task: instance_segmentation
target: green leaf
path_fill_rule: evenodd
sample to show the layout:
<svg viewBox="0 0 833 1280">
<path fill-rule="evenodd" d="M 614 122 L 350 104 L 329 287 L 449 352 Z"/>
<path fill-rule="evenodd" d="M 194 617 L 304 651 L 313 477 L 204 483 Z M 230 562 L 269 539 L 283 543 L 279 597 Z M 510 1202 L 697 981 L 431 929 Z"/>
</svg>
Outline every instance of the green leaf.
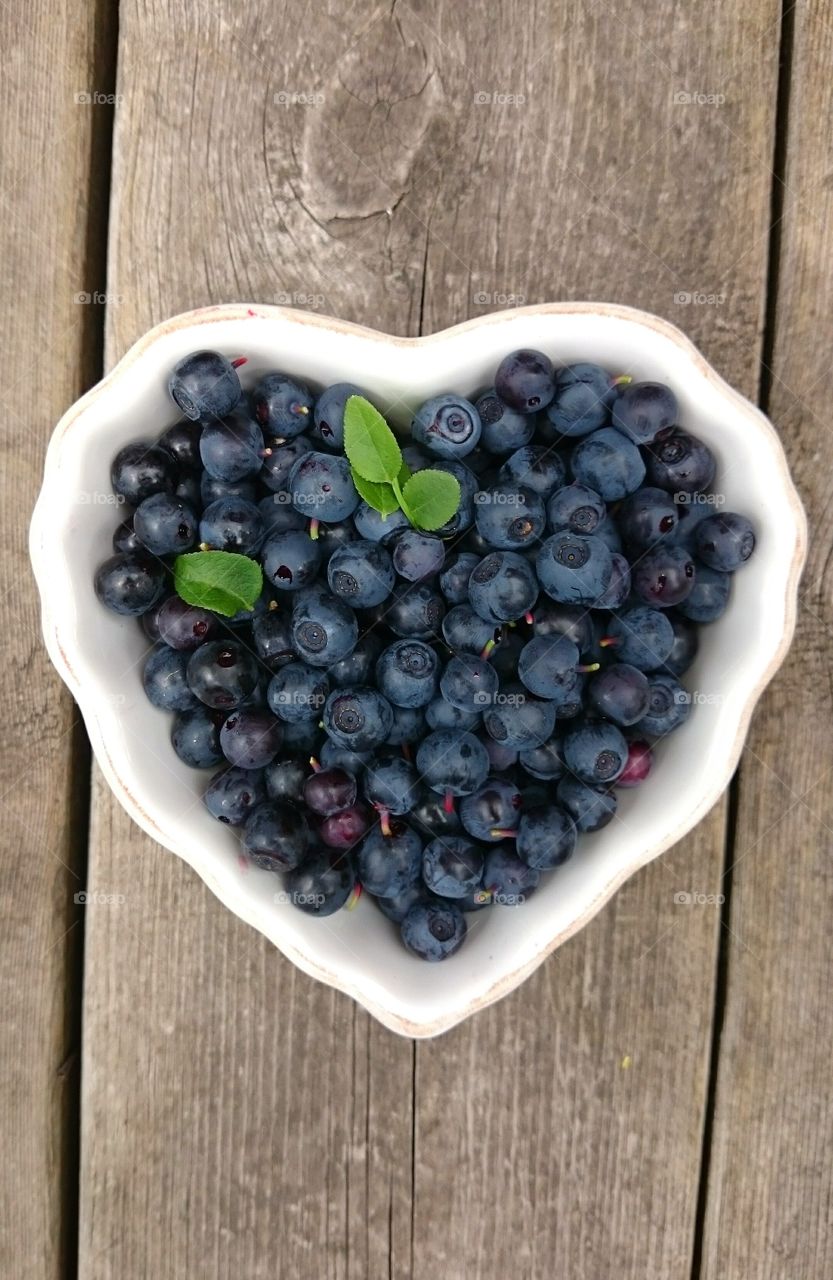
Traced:
<svg viewBox="0 0 833 1280">
<path fill-rule="evenodd" d="M 397 482 L 402 488 L 404 486 L 413 474 L 405 461 L 403 459 L 397 478 Z"/>
<path fill-rule="evenodd" d="M 402 465 L 401 451 L 395 438 L 382 415 L 362 396 L 350 396 L 346 403 L 344 417 L 344 440 L 345 452 L 354 470 L 366 480 L 376 483 L 389 483 L 396 479 Z"/>
<path fill-rule="evenodd" d="M 208 609 L 223 616 L 230 617 L 242 610 L 251 610 L 262 591 L 263 577 L 260 565 L 249 556 L 221 551 L 206 551 L 179 555 L 174 562 L 174 586 L 177 593 L 186 603 Z"/>
<path fill-rule="evenodd" d="M 461 489 L 458 481 L 447 472 L 428 469 L 416 473 L 405 484 L 402 492 L 407 505 L 407 512 L 412 523 L 418 527 L 428 531 L 439 529 L 451 519 L 458 509 L 461 501 Z"/>
<path fill-rule="evenodd" d="M 365 479 L 352 469 L 352 479 L 359 494 L 365 502 L 384 517 L 393 513 L 399 509 L 399 503 L 390 484 L 373 482 Z"/>
</svg>

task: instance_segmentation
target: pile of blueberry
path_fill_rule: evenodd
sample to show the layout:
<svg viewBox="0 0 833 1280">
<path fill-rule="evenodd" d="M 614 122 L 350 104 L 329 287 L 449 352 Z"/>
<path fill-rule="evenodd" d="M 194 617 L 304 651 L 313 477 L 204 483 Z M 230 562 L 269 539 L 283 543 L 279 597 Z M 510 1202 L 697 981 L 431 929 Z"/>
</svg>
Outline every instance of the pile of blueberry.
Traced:
<svg viewBox="0 0 833 1280">
<path fill-rule="evenodd" d="M 649 775 L 655 743 L 685 722 L 691 702 L 680 681 L 697 652 L 697 624 L 715 621 L 726 608 L 733 573 L 752 555 L 756 538 L 748 518 L 726 511 L 712 487 L 716 462 L 708 447 L 679 424 L 675 393 L 663 384 L 631 381 L 587 362 L 557 369 L 541 351 L 520 350 L 505 356 L 490 387 L 474 401 L 442 394 L 417 408 L 402 455 L 410 471 L 447 470 L 460 484 L 460 504 L 452 519 L 433 533 L 413 526 L 402 510 L 384 516 L 360 498 L 344 450 L 345 404 L 363 389 L 339 383 L 317 395 L 291 376 L 271 372 L 243 392 L 235 362 L 215 352 L 197 351 L 175 366 L 168 388 L 183 418 L 158 437 L 123 447 L 112 464 L 112 486 L 132 511 L 113 535 L 114 554 L 96 572 L 99 601 L 120 614 L 137 615 L 152 644 L 142 676 L 149 701 L 173 713 L 172 748 L 189 767 L 219 770 L 204 791 L 209 813 L 238 831 L 243 858 L 283 876 L 282 892 L 301 910 L 323 917 L 354 901 L 360 887 L 372 896 L 411 952 L 430 961 L 450 956 L 465 939 L 467 913 L 529 898 L 545 874 L 572 857 L 579 834 L 600 830 L 615 817 L 618 788 L 638 785 Z M 176 557 L 199 550 L 228 552 L 260 562 L 264 586 L 253 608 L 228 616 L 182 599 L 172 588 Z"/>
</svg>

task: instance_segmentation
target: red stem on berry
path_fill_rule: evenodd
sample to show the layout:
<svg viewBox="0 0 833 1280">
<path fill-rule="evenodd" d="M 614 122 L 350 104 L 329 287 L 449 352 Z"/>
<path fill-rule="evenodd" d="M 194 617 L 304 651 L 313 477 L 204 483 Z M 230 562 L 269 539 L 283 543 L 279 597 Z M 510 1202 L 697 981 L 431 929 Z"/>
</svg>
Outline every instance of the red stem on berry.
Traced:
<svg viewBox="0 0 833 1280">
<path fill-rule="evenodd" d="M 527 611 L 524 616 L 524 620 L 528 625 L 532 626 L 534 623 L 534 616 L 531 611 Z"/>
<path fill-rule="evenodd" d="M 513 839 L 517 837 L 517 830 L 506 828 L 492 828 L 490 831 L 490 835 L 494 838 L 500 838 Z"/>
<path fill-rule="evenodd" d="M 322 771 L 322 767 L 320 763 L 316 757 L 312 756 L 309 759 L 309 763 L 314 773 L 318 773 Z"/>
<path fill-rule="evenodd" d="M 243 356 L 239 356 L 230 362 L 232 367 L 236 369 L 248 363 L 248 357 Z"/>
<path fill-rule="evenodd" d="M 450 790 L 445 793 L 443 804 L 444 811 L 449 814 L 454 814 L 454 798 L 452 793 Z"/>
<path fill-rule="evenodd" d="M 258 452 L 258 456 L 262 458 L 267 458 L 272 456 L 272 448 L 266 447 Z"/>
<path fill-rule="evenodd" d="M 380 825 L 383 836 L 389 838 L 392 834 L 390 823 L 390 812 L 388 808 L 374 802 L 374 807 L 380 816 Z"/>
<path fill-rule="evenodd" d="M 479 655 L 482 660 L 488 660 L 496 646 L 496 642 L 493 637 L 486 644 L 481 651 L 480 655 Z"/>
<path fill-rule="evenodd" d="M 295 404 L 291 407 L 295 413 L 305 416 L 309 414 L 309 408 L 306 406 Z"/>
<path fill-rule="evenodd" d="M 600 668 L 600 663 L 596 662 L 593 663 L 578 665 L 574 668 L 577 673 L 592 673 L 598 671 Z"/>
<path fill-rule="evenodd" d="M 311 518 L 309 529 L 309 536 L 311 540 L 318 540 L 319 534 L 319 520 L 316 518 Z"/>
<path fill-rule="evenodd" d="M 608 647 L 617 647 L 621 642 L 618 637 L 603 637 L 598 641 L 599 647 L 605 648 Z"/>
<path fill-rule="evenodd" d="M 363 891 L 362 885 L 357 882 L 348 899 L 345 904 L 344 909 L 348 911 L 354 910 L 359 901 Z"/>
</svg>

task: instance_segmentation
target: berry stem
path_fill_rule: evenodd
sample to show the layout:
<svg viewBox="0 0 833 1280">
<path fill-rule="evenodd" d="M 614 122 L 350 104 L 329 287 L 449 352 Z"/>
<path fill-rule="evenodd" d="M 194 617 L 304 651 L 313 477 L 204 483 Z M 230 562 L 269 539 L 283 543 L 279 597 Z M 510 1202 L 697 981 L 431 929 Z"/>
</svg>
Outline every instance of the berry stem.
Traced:
<svg viewBox="0 0 833 1280">
<path fill-rule="evenodd" d="M 581 673 L 592 673 L 598 671 L 600 668 L 600 663 L 596 662 L 594 663 L 577 665 L 575 668 L 576 672 Z"/>
<path fill-rule="evenodd" d="M 454 814 L 454 800 L 452 792 L 450 790 L 445 793 L 443 804 L 444 811 L 449 814 Z"/>
<path fill-rule="evenodd" d="M 496 641 L 492 638 L 486 644 L 481 651 L 480 658 L 487 661 L 490 657 L 492 652 L 496 646 Z"/>
<path fill-rule="evenodd" d="M 402 754 L 403 756 L 408 763 L 412 763 L 412 754 L 410 746 L 406 741 L 401 744 Z"/>
<path fill-rule="evenodd" d="M 309 536 L 312 541 L 318 540 L 319 534 L 319 520 L 316 518 L 311 518 L 309 529 Z"/>
<path fill-rule="evenodd" d="M 316 757 L 312 756 L 309 759 L 309 763 L 314 773 L 318 773 L 322 771 L 322 767 L 320 763 Z"/>
<path fill-rule="evenodd" d="M 517 830 L 506 828 L 492 828 L 490 831 L 490 835 L 494 838 L 500 838 L 513 839 L 517 837 Z"/>
<path fill-rule="evenodd" d="M 531 611 L 527 611 L 524 616 L 524 620 L 528 625 L 532 626 L 534 623 L 534 616 Z"/>
<path fill-rule="evenodd" d="M 248 357 L 243 356 L 239 356 L 230 362 L 233 368 L 237 369 L 248 363 Z"/>
<path fill-rule="evenodd" d="M 363 891 L 361 883 L 356 883 L 354 888 L 344 907 L 345 910 L 350 911 L 354 910 L 358 903 Z"/>
<path fill-rule="evenodd" d="M 380 825 L 383 836 L 389 838 L 392 833 L 390 823 L 390 813 L 388 809 L 381 805 L 373 804 L 380 816 Z"/>
<path fill-rule="evenodd" d="M 601 648 L 611 647 L 615 647 L 619 645 L 620 641 L 618 637 L 602 637 L 598 643 Z"/>
</svg>

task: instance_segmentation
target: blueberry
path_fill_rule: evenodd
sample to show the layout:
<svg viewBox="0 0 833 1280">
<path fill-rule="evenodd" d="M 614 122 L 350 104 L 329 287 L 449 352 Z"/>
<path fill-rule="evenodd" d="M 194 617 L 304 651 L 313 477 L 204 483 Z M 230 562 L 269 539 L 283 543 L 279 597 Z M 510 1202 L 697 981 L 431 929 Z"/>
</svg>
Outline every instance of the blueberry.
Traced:
<svg viewBox="0 0 833 1280">
<path fill-rule="evenodd" d="M 457 479 L 460 489 L 460 504 L 456 513 L 436 534 L 443 539 L 455 538 L 471 527 L 474 522 L 474 497 L 480 486 L 477 476 L 470 465 L 459 460 L 440 459 L 432 462 L 432 469 L 443 471 Z"/>
<path fill-rule="evenodd" d="M 457 796 L 469 794 L 478 789 L 488 775 L 489 765 L 488 756 L 482 744 L 469 732 L 458 733 L 454 731 L 442 730 L 432 732 L 420 744 L 417 754 L 417 768 L 427 786 L 439 794 Z"/>
<path fill-rule="evenodd" d="M 503 688 L 494 705 L 486 710 L 483 719 L 485 731 L 499 744 L 521 751 L 540 745 L 551 737 L 555 725 L 556 711 L 554 703 L 531 697 L 523 686 L 510 684 Z"/>
<path fill-rule="evenodd" d="M 333 686 L 360 685 L 372 683 L 371 675 L 381 650 L 381 642 L 371 633 L 361 636 L 351 651 L 343 658 L 328 668 L 328 676 Z"/>
<path fill-rule="evenodd" d="M 580 780 L 590 785 L 612 785 L 624 768 L 627 758 L 627 743 L 621 732 L 615 725 L 600 721 L 581 724 L 568 732 L 564 739 L 563 754 L 565 763 L 569 771 Z"/>
<path fill-rule="evenodd" d="M 157 613 L 157 626 L 160 639 L 175 650 L 193 651 L 201 644 L 215 637 L 220 626 L 216 615 L 205 609 L 190 605 L 178 596 L 171 596 L 162 603 Z"/>
<path fill-rule="evenodd" d="M 204 426 L 200 441 L 200 454 L 206 472 L 215 479 L 224 482 L 236 482 L 258 474 L 262 466 L 263 438 L 260 429 L 245 411 L 240 410 L 221 420 L 209 422 Z"/>
<path fill-rule="evenodd" d="M 755 548 L 756 540 L 753 526 L 745 516 L 730 512 L 710 515 L 698 524 L 694 537 L 697 554 L 708 568 L 724 572 L 733 572 L 749 559 Z"/>
<path fill-rule="evenodd" d="M 504 843 L 493 847 L 487 852 L 483 877 L 483 887 L 490 894 L 492 902 L 497 905 L 512 906 L 522 905 L 534 892 L 540 881 L 540 872 L 520 859 L 512 848 Z"/>
<path fill-rule="evenodd" d="M 688 719 L 691 701 L 690 696 L 675 677 L 656 671 L 649 677 L 650 697 L 648 713 L 635 726 L 635 732 L 639 735 L 648 735 L 652 737 L 662 737 L 679 727 Z"/>
<path fill-rule="evenodd" d="M 249 478 L 233 481 L 223 481 L 210 476 L 207 472 L 203 471 L 200 477 L 200 496 L 203 507 L 209 507 L 213 502 L 223 498 L 234 498 L 254 502 L 256 498 L 256 487 L 253 479 Z"/>
<path fill-rule="evenodd" d="M 539 870 L 549 870 L 561 865 L 571 857 L 575 850 L 577 835 L 575 822 L 566 811 L 553 804 L 533 808 L 520 817 L 516 846 L 517 856 L 530 867 Z"/>
<path fill-rule="evenodd" d="M 443 595 L 450 605 L 459 605 L 468 602 L 468 584 L 471 573 L 479 562 L 481 557 L 471 552 L 462 552 L 449 559 L 439 577 L 439 585 Z"/>
<path fill-rule="evenodd" d="M 423 788 L 417 802 L 409 815 L 409 822 L 417 831 L 426 843 L 442 834 L 462 834 L 462 829 L 458 814 L 452 809 L 447 809 L 445 799 L 428 788 Z"/>
<path fill-rule="evenodd" d="M 132 515 L 118 525 L 113 535 L 112 544 L 114 553 L 142 553 L 143 547 L 134 529 Z"/>
<path fill-rule="evenodd" d="M 302 455 L 295 463 L 289 475 L 288 486 L 295 508 L 308 518 L 328 522 L 337 522 L 345 520 L 354 513 L 359 503 L 359 497 L 352 479 L 350 465 L 346 457 L 312 451 Z"/>
<path fill-rule="evenodd" d="M 389 735 L 393 721 L 391 706 L 385 697 L 373 687 L 358 687 L 337 689 L 330 694 L 326 702 L 323 715 L 325 732 L 336 744 L 354 751 L 362 752 L 371 750 L 382 745 Z"/>
<path fill-rule="evenodd" d="M 493 703 L 499 684 L 498 675 L 488 661 L 472 654 L 463 653 L 452 657 L 447 664 L 440 679 L 440 690 L 443 698 L 450 706 L 471 714 L 478 714 Z"/>
<path fill-rule="evenodd" d="M 220 746 L 227 761 L 231 764 L 247 770 L 261 769 L 275 758 L 281 745 L 282 733 L 279 721 L 267 710 L 253 707 L 241 707 L 227 717 L 220 732 Z"/>
<path fill-rule="evenodd" d="M 352 396 L 356 396 L 369 399 L 366 391 L 352 383 L 336 383 L 327 388 L 316 401 L 314 412 L 314 425 L 310 433 L 315 440 L 326 448 L 336 451 L 344 450 L 344 412 L 347 400 Z"/>
<path fill-rule="evenodd" d="M 410 582 L 415 582 L 434 577 L 441 571 L 445 557 L 445 549 L 441 539 L 414 529 L 406 529 L 396 539 L 393 550 L 393 567 L 400 577 Z"/>
<path fill-rule="evenodd" d="M 265 435 L 288 439 L 301 435 L 307 428 L 313 406 L 313 398 L 308 388 L 283 373 L 273 372 L 263 376 L 253 390 L 251 399 L 253 414 Z"/>
<path fill-rule="evenodd" d="M 386 741 L 387 746 L 394 747 L 417 742 L 426 734 L 426 719 L 422 708 L 403 708 L 391 703 L 393 718 L 393 724 Z"/>
<path fill-rule="evenodd" d="M 288 492 L 289 475 L 300 458 L 312 451 L 312 445 L 306 436 L 297 436 L 290 440 L 284 441 L 274 437 L 268 437 L 267 451 L 259 474 L 260 481 L 271 491 L 277 493 Z"/>
<path fill-rule="evenodd" d="M 521 414 L 529 414 L 545 408 L 553 398 L 555 387 L 553 365 L 549 358 L 538 350 L 520 349 L 509 354 L 500 362 L 495 379 L 495 389 L 498 396 L 503 402 Z"/>
<path fill-rule="evenodd" d="M 195 421 L 201 418 L 224 418 L 235 408 L 241 397 L 241 387 L 235 366 L 223 355 L 212 351 L 197 351 L 185 357 L 175 365 L 168 382 L 169 392 L 176 405 L 187 418 Z"/>
<path fill-rule="evenodd" d="M 424 883 L 432 892 L 444 898 L 455 899 L 464 897 L 479 887 L 484 869 L 484 852 L 470 840 L 455 835 L 443 835 L 431 841 L 423 852 L 422 871 Z"/>
<path fill-rule="evenodd" d="M 524 771 L 535 779 L 543 781 L 556 781 L 564 775 L 564 765 L 562 753 L 562 743 L 560 738 L 552 737 L 539 746 L 530 748 L 520 753 L 519 762 Z"/>
<path fill-rule="evenodd" d="M 630 565 L 623 555 L 616 553 L 612 553 L 612 574 L 605 591 L 598 597 L 595 607 L 599 609 L 615 610 L 624 606 L 631 594 L 632 586 Z"/>
<path fill-rule="evenodd" d="M 319 756 L 321 765 L 326 768 L 337 767 L 342 768 L 358 777 L 363 773 L 366 766 L 372 758 L 372 751 L 358 752 L 340 746 L 330 739 L 325 737 L 320 749 Z"/>
<path fill-rule="evenodd" d="M 358 638 L 358 625 L 354 612 L 340 600 L 328 594 L 306 603 L 297 596 L 292 621 L 292 643 L 301 658 L 312 666 L 328 667 L 346 657 L 352 650 Z"/>
<path fill-rule="evenodd" d="M 572 817 L 578 831 L 587 833 L 599 830 L 611 822 L 616 813 L 617 803 L 615 793 L 602 788 L 589 786 L 571 775 L 567 775 L 559 781 L 556 791 L 556 797 L 559 803 Z"/>
<path fill-rule="evenodd" d="M 523 685 L 534 695 L 553 701 L 556 705 L 572 699 L 582 687 L 578 669 L 580 656 L 578 648 L 569 637 L 562 635 L 549 636 L 537 634 L 523 646 L 519 657 L 517 671 Z"/>
<path fill-rule="evenodd" d="M 464 457 L 475 448 L 481 436 L 481 422 L 476 407 L 467 400 L 452 394 L 443 394 L 424 402 L 416 412 L 411 425 L 412 439 L 431 454 L 441 458 L 456 459 Z"/>
<path fill-rule="evenodd" d="M 676 397 L 670 388 L 661 383 L 643 382 L 627 385 L 612 406 L 612 420 L 615 427 L 635 444 L 646 444 L 656 439 L 659 434 L 675 424 L 678 410 Z"/>
<path fill-rule="evenodd" d="M 243 499 L 226 497 L 213 502 L 204 510 L 199 523 L 199 539 L 206 547 L 254 557 L 260 548 L 264 534 L 263 518 L 257 506 Z"/>
<path fill-rule="evenodd" d="M 133 506 L 137 506 L 148 497 L 161 492 L 173 493 L 178 479 L 179 468 L 172 455 L 149 442 L 137 441 L 126 446 L 117 453 L 111 468 L 111 481 L 114 492 Z"/>
<path fill-rule="evenodd" d="M 299 661 L 293 661 L 280 668 L 268 684 L 267 699 L 271 711 L 281 720 L 287 723 L 296 723 L 300 721 L 319 721 L 329 692 L 329 681 L 326 673 Z"/>
<path fill-rule="evenodd" d="M 174 751 L 181 761 L 192 768 L 205 769 L 221 763 L 224 759 L 219 740 L 219 735 L 222 722 L 222 715 L 196 703 L 193 708 L 178 710 L 174 718 L 171 730 L 171 741 Z"/>
<path fill-rule="evenodd" d="M 463 943 L 466 933 L 466 921 L 460 909 L 451 902 L 439 904 L 418 902 L 410 908 L 401 925 L 401 937 L 406 948 L 419 958 L 431 962 L 439 962 L 454 954 Z"/>
<path fill-rule="evenodd" d="M 645 466 L 639 451 L 633 443 L 613 428 L 603 428 L 583 438 L 573 450 L 570 461 L 572 472 L 576 481 L 594 490 L 607 502 L 618 501 L 639 488 L 645 477 Z"/>
<path fill-rule="evenodd" d="M 546 509 L 548 525 L 553 532 L 568 531 L 586 536 L 594 534 L 604 521 L 607 514 L 606 504 L 598 493 L 584 485 L 574 483 L 557 489 L 549 498 Z"/>
<path fill-rule="evenodd" d="M 453 706 L 442 696 L 438 696 L 427 705 L 425 715 L 427 725 L 433 730 L 453 730 L 459 732 L 475 730 L 480 725 L 481 719 L 480 712 L 469 711 Z"/>
<path fill-rule="evenodd" d="M 585 536 L 563 531 L 551 535 L 541 546 L 536 557 L 536 570 L 539 582 L 548 596 L 560 603 L 593 605 L 608 587 L 612 574 L 612 554 L 604 542 L 593 535 Z"/>
<path fill-rule="evenodd" d="M 187 677 L 189 686 L 200 701 L 209 707 L 227 710 L 232 710 L 242 704 L 254 690 L 257 684 L 259 671 L 256 660 L 242 644 L 232 638 L 204 643 L 193 652 L 188 662 Z"/>
<path fill-rule="evenodd" d="M 284 875 L 284 888 L 293 905 L 307 914 L 321 918 L 330 916 L 343 907 L 355 889 L 355 874 L 349 854 L 342 850 L 322 849 L 308 855 L 298 867 Z"/>
<path fill-rule="evenodd" d="M 287 617 L 277 610 L 267 610 L 251 618 L 251 630 L 253 645 L 258 658 L 273 673 L 297 658 L 292 645 L 290 623 Z"/>
<path fill-rule="evenodd" d="M 699 644 L 697 627 L 677 612 L 671 611 L 666 615 L 672 626 L 674 639 L 671 650 L 659 669 L 677 677 L 683 674 L 689 669 L 697 655 Z M 702 583 L 708 583 L 707 575 L 713 572 L 701 567 L 696 588 L 685 604 L 690 605 Z M 706 584 L 705 591 L 710 590 Z"/>
<path fill-rule="evenodd" d="M 628 761 L 625 768 L 617 781 L 617 787 L 629 789 L 638 786 L 648 778 L 653 765 L 653 754 L 647 742 L 632 739 L 628 744 Z"/>
<path fill-rule="evenodd" d="M 300 759 L 287 756 L 283 753 L 264 769 L 264 779 L 268 797 L 273 800 L 282 800 L 297 801 L 302 792 L 303 785 L 308 773 L 308 764 Z"/>
<path fill-rule="evenodd" d="M 621 726 L 629 726 L 642 719 L 648 710 L 650 698 L 649 683 L 644 673 L 637 668 L 624 663 L 616 663 L 593 676 L 589 681 L 587 698 L 589 706 L 601 716 Z"/>
<path fill-rule="evenodd" d="M 431 900 L 430 896 L 422 883 L 417 882 L 408 886 L 399 894 L 389 898 L 378 896 L 374 899 L 378 907 L 387 918 L 397 924 L 401 924 L 411 907 L 418 903 L 427 903 Z"/>
<path fill-rule="evenodd" d="M 305 780 L 303 791 L 303 798 L 307 807 L 316 814 L 326 817 L 353 806 L 357 797 L 357 785 L 355 776 L 350 772 L 339 767 L 318 770 Z"/>
<path fill-rule="evenodd" d="M 114 612 L 124 615 L 139 616 L 151 608 L 164 594 L 166 583 L 165 567 L 161 562 L 141 553 L 127 553 L 113 556 L 100 565 L 95 575 L 94 590 L 100 602 Z"/>
<path fill-rule="evenodd" d="M 332 848 L 344 850 L 351 849 L 365 836 L 371 824 L 370 811 L 363 805 L 357 804 L 329 816 L 321 821 L 319 828 L 319 836 L 323 843 Z"/>
<path fill-rule="evenodd" d="M 617 513 L 617 519 L 623 539 L 632 552 L 640 552 L 652 547 L 665 538 L 673 542 L 678 520 L 678 509 L 670 494 L 657 487 L 647 486 L 639 489 L 625 499 Z"/>
<path fill-rule="evenodd" d="M 538 542 L 545 529 L 546 517 L 543 499 L 531 490 L 510 481 L 503 481 L 477 493 L 474 499 L 476 527 L 481 536 L 491 547 L 509 550 L 521 550 Z"/>
<path fill-rule="evenodd" d="M 261 518 L 263 541 L 275 534 L 292 531 L 304 531 L 307 526 L 307 519 L 292 506 L 292 499 L 287 489 L 276 493 L 269 493 L 258 501 L 257 506 Z"/>
<path fill-rule="evenodd" d="M 480 442 L 480 447 L 490 454 L 506 455 L 526 445 L 532 440 L 535 429 L 535 420 L 533 416 L 519 413 L 500 400 L 493 387 L 478 397 L 475 405 L 482 424 L 482 432 Z"/>
<path fill-rule="evenodd" d="M 557 372 L 554 397 L 547 409 L 547 419 L 560 434 L 570 437 L 580 437 L 606 425 L 610 418 L 610 406 L 616 395 L 617 388 L 614 380 L 609 373 L 597 365 L 585 363 L 565 367 Z"/>
<path fill-rule="evenodd" d="M 414 767 L 401 757 L 394 757 L 388 760 L 380 759 L 369 761 L 362 779 L 365 798 L 377 810 L 396 815 L 404 815 L 413 808 L 419 797 L 419 783 Z"/>
<path fill-rule="evenodd" d="M 559 455 L 551 448 L 535 445 L 528 445 L 517 450 L 503 463 L 498 474 L 499 482 L 524 486 L 545 500 L 565 482 L 565 467 Z M 521 420 L 528 423 L 528 417 Z"/>
<path fill-rule="evenodd" d="M 584 607 L 546 601 L 540 601 L 536 609 L 535 620 L 535 637 L 564 635 L 574 641 L 581 655 L 589 653 L 596 645 L 596 627 L 591 612 Z"/>
<path fill-rule="evenodd" d="M 385 622 L 395 634 L 403 638 L 428 639 L 437 635 L 445 612 L 445 605 L 442 596 L 428 583 L 398 585 L 392 594 L 392 602 L 385 612 Z"/>
<path fill-rule="evenodd" d="M 252 811 L 266 799 L 265 788 L 261 772 L 231 767 L 217 774 L 209 785 L 203 796 L 204 803 L 213 817 L 227 825 L 240 826 L 244 824 Z"/>
<path fill-rule="evenodd" d="M 365 540 L 357 540 L 335 550 L 331 556 L 327 568 L 327 578 L 331 591 L 346 603 L 355 608 L 367 608 L 381 603 L 389 597 L 395 582 L 395 574 L 390 554 L 381 544 Z"/>
<path fill-rule="evenodd" d="M 203 469 L 199 451 L 199 443 L 203 424 L 186 418 L 167 429 L 159 438 L 157 444 L 174 458 L 181 472 L 193 472 Z"/>
<path fill-rule="evenodd" d="M 596 528 L 594 535 L 604 541 L 612 553 L 621 554 L 623 551 L 623 542 L 616 521 L 608 514 Z"/>
<path fill-rule="evenodd" d="M 436 695 L 439 677 L 439 663 L 436 653 L 423 641 L 416 639 L 403 639 L 395 642 L 383 651 L 376 664 L 376 680 L 380 690 L 392 705 L 407 708 L 425 707 Z"/>
<path fill-rule="evenodd" d="M 716 467 L 714 455 L 705 443 L 689 433 L 677 429 L 646 447 L 645 456 L 647 475 L 651 485 L 673 494 L 690 494 L 708 489 L 713 480 Z"/>
<path fill-rule="evenodd" d="M 178 711 L 195 709 L 199 704 L 198 700 L 187 685 L 186 676 L 187 657 L 183 653 L 175 651 L 165 644 L 159 643 L 154 646 L 145 662 L 143 672 L 143 686 L 147 697 L 153 705 L 165 710 Z"/>
<path fill-rule="evenodd" d="M 635 563 L 631 574 L 633 591 L 636 596 L 647 604 L 660 608 L 681 605 L 687 598 L 696 584 L 696 569 L 691 555 L 682 547 L 671 544 L 667 545 L 662 544 L 639 558 Z"/>
<path fill-rule="evenodd" d="M 677 606 L 682 616 L 690 621 L 703 624 L 715 621 L 725 612 L 731 588 L 731 575 L 698 564 L 694 586 L 684 601 Z"/>
<path fill-rule="evenodd" d="M 358 504 L 353 519 L 356 530 L 361 538 L 386 544 L 393 541 L 399 532 L 411 527 L 408 519 L 400 509 L 385 517 L 362 501 Z"/>
<path fill-rule="evenodd" d="M 271 799 L 257 805 L 247 816 L 241 842 L 243 851 L 255 865 L 265 870 L 281 872 L 295 869 L 300 865 L 310 846 L 311 838 L 309 827 L 302 813 L 293 805 L 284 801 Z"/>
<path fill-rule="evenodd" d="M 501 840 L 507 832 L 516 829 L 520 817 L 521 797 L 516 786 L 510 782 L 500 778 L 490 777 L 477 791 L 463 798 L 460 803 L 460 820 L 466 832 L 476 840 L 491 843 Z"/>
<path fill-rule="evenodd" d="M 263 546 L 261 560 L 265 579 L 280 591 L 295 592 L 315 581 L 322 558 L 322 551 L 317 541 L 310 538 L 307 533 L 299 531 L 288 531 L 272 535 Z"/>
<path fill-rule="evenodd" d="M 447 645 L 455 652 L 465 652 L 480 654 L 486 646 L 494 642 L 496 625 L 494 621 L 484 619 L 467 604 L 458 604 L 448 611 L 442 621 L 442 632 Z"/>
<path fill-rule="evenodd" d="M 485 557 L 471 574 L 469 585 L 470 604 L 474 611 L 486 621 L 495 624 L 516 621 L 533 608 L 538 596 L 538 582 L 530 564 L 514 551 L 500 550 Z"/>
<path fill-rule="evenodd" d="M 394 820 L 390 825 L 390 835 L 386 837 L 378 826 L 371 830 L 360 847 L 357 861 L 359 878 L 362 885 L 368 892 L 387 898 L 398 896 L 420 880 L 423 848 L 422 841 L 416 832 L 402 821 Z"/>
<path fill-rule="evenodd" d="M 667 618 L 661 611 L 644 606 L 637 606 L 615 615 L 608 628 L 607 641 L 613 649 L 617 660 L 629 664 L 647 672 L 655 670 L 666 661 L 674 644 L 674 630 Z"/>
</svg>

